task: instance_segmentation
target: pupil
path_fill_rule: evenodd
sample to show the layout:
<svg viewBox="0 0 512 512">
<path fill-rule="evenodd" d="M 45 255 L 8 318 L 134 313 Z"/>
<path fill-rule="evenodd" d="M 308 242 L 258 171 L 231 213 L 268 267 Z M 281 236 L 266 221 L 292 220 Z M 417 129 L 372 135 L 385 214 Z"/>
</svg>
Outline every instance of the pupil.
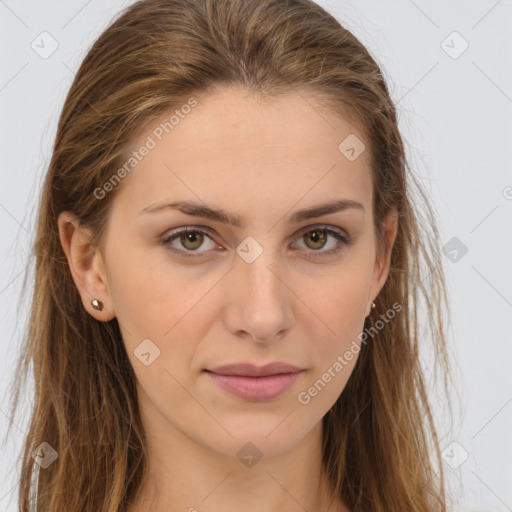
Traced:
<svg viewBox="0 0 512 512">
<path fill-rule="evenodd" d="M 310 238 L 314 244 L 317 244 L 319 241 L 322 246 L 324 241 L 325 236 L 322 231 L 313 231 L 311 232 L 310 233 Z M 318 246 L 315 246 L 315 248 L 318 248 Z"/>
<path fill-rule="evenodd" d="M 201 240 L 197 232 L 188 232 L 183 234 L 182 242 L 186 248 L 187 247 L 193 250 L 197 249 L 200 244 Z M 192 247 L 191 247 L 186 244 L 192 244 Z"/>
</svg>

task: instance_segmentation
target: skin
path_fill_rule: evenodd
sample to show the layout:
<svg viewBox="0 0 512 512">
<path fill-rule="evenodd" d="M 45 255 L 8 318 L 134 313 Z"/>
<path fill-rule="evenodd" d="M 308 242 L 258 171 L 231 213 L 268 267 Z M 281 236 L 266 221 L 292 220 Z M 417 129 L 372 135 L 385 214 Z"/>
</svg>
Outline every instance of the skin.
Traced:
<svg viewBox="0 0 512 512">
<path fill-rule="evenodd" d="M 397 215 L 390 216 L 384 230 L 388 248 L 377 258 L 373 229 L 371 176 L 366 151 L 351 162 L 337 149 L 340 142 L 352 133 L 365 140 L 359 129 L 331 113 L 321 112 L 313 100 L 295 93 L 265 102 L 242 89 L 224 89 L 200 100 L 197 106 L 155 147 L 121 183 L 113 201 L 107 232 L 100 247 L 90 246 L 88 229 L 79 228 L 73 213 L 61 212 L 58 222 L 61 242 L 85 309 L 100 322 L 118 317 L 126 350 L 137 379 L 138 401 L 149 448 L 148 477 L 131 510 L 208 512 L 213 511 L 349 511 L 341 502 L 331 497 L 321 465 L 322 420 L 344 388 L 356 362 L 357 354 L 306 406 L 300 403 L 297 395 L 311 387 L 363 331 L 364 319 L 388 276 L 390 255 L 397 228 Z M 290 389 L 275 399 L 257 402 L 246 401 L 224 391 L 202 370 L 241 361 L 260 366 L 273 361 L 284 361 L 304 369 Z M 169 209 L 154 213 L 139 213 L 147 206 L 184 199 L 219 208 L 247 219 L 244 228 L 239 228 Z M 360 201 L 366 210 L 350 209 L 289 225 L 287 219 L 294 211 L 338 199 Z M 205 230 L 203 241 L 180 243 L 180 236 L 168 244 L 184 252 L 203 252 L 199 258 L 179 257 L 158 241 L 173 229 L 188 226 Z M 329 257 L 321 254 L 336 246 L 337 240 L 327 233 L 324 245 L 311 237 L 317 223 L 353 236 L 354 244 Z M 133 352 L 147 337 L 160 349 L 160 356 L 146 367 Z M 235 249 L 250 235 L 264 250 L 251 264 L 238 255 Z M 240 461 L 236 453 L 249 442 L 258 448 L 261 458 L 250 468 Z M 131 149 L 140 147 L 158 123 L 154 123 L 135 141 Z M 89 304 L 93 297 L 103 302 L 105 308 L 98 312 Z"/>
</svg>

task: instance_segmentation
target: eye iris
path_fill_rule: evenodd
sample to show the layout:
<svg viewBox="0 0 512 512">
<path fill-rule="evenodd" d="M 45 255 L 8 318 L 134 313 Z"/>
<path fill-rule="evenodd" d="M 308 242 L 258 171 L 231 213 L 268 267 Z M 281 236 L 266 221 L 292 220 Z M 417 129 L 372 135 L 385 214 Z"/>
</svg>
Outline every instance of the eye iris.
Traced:
<svg viewBox="0 0 512 512">
<path fill-rule="evenodd" d="M 181 234 L 180 240 L 184 247 L 191 250 L 195 250 L 201 246 L 204 238 L 202 234 L 198 232 L 190 231 Z M 193 247 L 187 246 L 187 242 L 191 242 L 193 244 L 197 244 Z"/>
<path fill-rule="evenodd" d="M 312 247 L 310 248 L 318 249 L 324 246 L 326 242 L 326 235 L 324 231 L 319 230 L 315 230 L 310 232 L 305 235 L 306 240 L 309 238 L 313 240 L 313 244 L 315 244 L 319 243 L 321 245 Z"/>
</svg>

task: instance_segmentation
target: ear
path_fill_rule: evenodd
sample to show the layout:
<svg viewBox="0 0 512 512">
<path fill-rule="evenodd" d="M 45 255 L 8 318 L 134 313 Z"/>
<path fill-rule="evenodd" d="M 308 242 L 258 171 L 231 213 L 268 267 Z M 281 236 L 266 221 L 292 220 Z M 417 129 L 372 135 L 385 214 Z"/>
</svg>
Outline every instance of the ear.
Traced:
<svg viewBox="0 0 512 512">
<path fill-rule="evenodd" d="M 102 321 L 108 321 L 115 317 L 110 291 L 108 286 L 102 254 L 97 246 L 92 243 L 90 230 L 80 225 L 79 221 L 73 213 L 65 211 L 59 214 L 58 225 L 60 240 L 64 252 L 67 258 L 73 280 L 80 294 L 85 309 L 96 319 Z M 95 298 L 103 303 L 102 311 L 95 310 L 90 303 Z"/>
<path fill-rule="evenodd" d="M 379 293 L 387 280 L 389 272 L 392 249 L 396 238 L 398 226 L 398 215 L 396 209 L 393 209 L 387 217 L 383 226 L 384 246 L 380 254 L 377 255 L 373 275 L 372 283 L 370 286 L 369 295 L 369 299 L 366 311 L 366 317 L 370 314 L 372 302 Z"/>
</svg>

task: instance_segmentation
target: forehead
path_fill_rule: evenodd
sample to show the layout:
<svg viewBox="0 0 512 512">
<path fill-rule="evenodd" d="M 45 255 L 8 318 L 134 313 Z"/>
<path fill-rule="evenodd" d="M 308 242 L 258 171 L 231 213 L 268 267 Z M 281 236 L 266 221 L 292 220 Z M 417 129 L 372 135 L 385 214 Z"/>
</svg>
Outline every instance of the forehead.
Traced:
<svg viewBox="0 0 512 512">
<path fill-rule="evenodd" d="M 193 108 L 178 108 L 166 113 L 146 126 L 129 147 L 125 158 L 145 146 L 149 148 L 122 184 L 124 198 L 129 204 L 143 207 L 160 200 L 189 198 L 199 200 L 208 199 L 224 206 L 228 197 L 233 206 L 272 204 L 275 200 L 280 208 L 290 207 L 299 201 L 303 204 L 343 197 L 369 203 L 371 199 L 371 176 L 368 160 L 368 144 L 358 127 L 318 104 L 314 98 L 295 92 L 264 100 L 241 88 L 227 88 L 208 96 L 194 95 L 196 103 Z M 347 158 L 345 140 L 352 141 L 354 136 L 366 145 L 366 149 L 355 159 Z"/>
</svg>

